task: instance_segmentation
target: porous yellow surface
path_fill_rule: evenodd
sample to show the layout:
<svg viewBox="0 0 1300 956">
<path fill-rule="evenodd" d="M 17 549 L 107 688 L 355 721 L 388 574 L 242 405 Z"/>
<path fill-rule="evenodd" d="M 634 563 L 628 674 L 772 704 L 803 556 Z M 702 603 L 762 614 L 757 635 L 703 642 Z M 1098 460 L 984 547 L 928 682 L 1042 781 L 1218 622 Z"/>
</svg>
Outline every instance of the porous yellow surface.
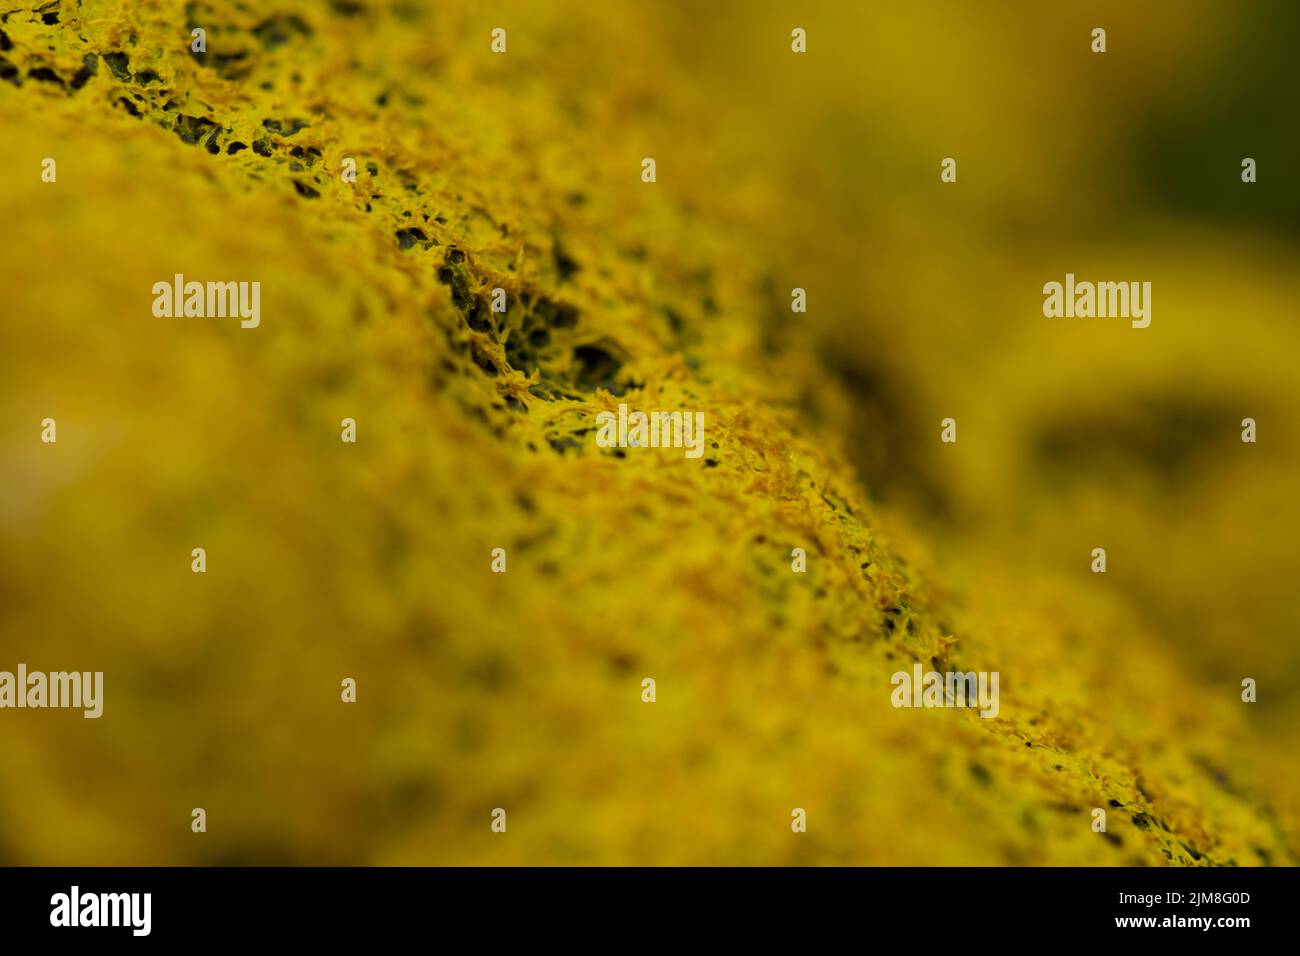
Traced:
<svg viewBox="0 0 1300 956">
<path fill-rule="evenodd" d="M 891 275 L 916 298 L 942 279 L 947 238 L 935 232 L 932 261 L 905 263 L 823 202 L 841 189 L 889 194 L 843 157 L 871 146 L 835 119 L 857 95 L 874 102 L 834 18 L 863 14 L 830 3 L 807 14 L 824 59 L 802 74 L 777 11 L 619 3 L 85 2 L 24 6 L 3 16 L 0 326 L 0 668 L 103 670 L 106 713 L 0 712 L 0 862 L 15 864 L 348 863 L 397 864 L 1293 864 L 1300 853 L 1293 730 L 1253 721 L 1238 696 L 1241 676 L 1285 675 L 1296 661 L 1294 634 L 1240 637 L 1270 651 L 1239 667 L 1207 629 L 1218 671 L 1185 661 L 1144 601 L 1174 606 L 1198 571 L 1144 567 L 1131 595 L 1086 573 L 1095 536 L 1074 533 L 1033 460 L 1009 482 L 996 463 L 1016 459 L 1020 428 L 1047 421 L 1051 454 L 1087 458 L 1072 417 L 1127 412 L 1041 390 L 1112 346 L 1034 332 L 962 338 L 1007 303 L 992 282 L 924 333 L 882 286 Z M 596 447 L 593 417 L 618 405 L 705 413 L 706 454 Z M 1000 714 L 893 708 L 889 676 L 913 666 L 1000 672 Z M 261 281 L 261 325 L 153 316 L 151 287 L 179 272 L 192 280 Z M 1163 533 L 1136 479 L 1079 493 L 1077 514 L 1102 515 L 1129 501 L 1134 551 Z M 1288 622 L 1277 584 L 1240 553 L 1219 572 Z M 1200 501 L 1206 524 L 1182 538 L 1229 544 L 1233 489 Z M 988 268 L 1036 293 L 1040 272 L 1001 261 L 973 234 L 966 275 Z M 896 405 L 871 403 L 870 369 L 926 369 Z M 1291 459 L 1280 456 L 1259 484 L 1282 506 Z M 1294 343 L 1280 322 L 1240 347 L 1265 353 Z M 959 444 L 939 446 L 938 419 L 962 408 Z M 1281 404 L 1294 383 L 1263 377 L 1257 391 Z M 807 319 L 788 311 L 794 285 L 812 289 Z M 1229 406 L 1220 454 L 1241 454 Z M 1208 334 L 1169 347 L 1211 356 Z M 785 107 L 803 83 L 820 110 Z M 44 417 L 58 420 L 57 444 L 39 442 Z M 358 680 L 357 703 L 340 702 L 342 678 Z M 357 420 L 357 444 L 340 442 L 342 418 Z M 507 574 L 490 572 L 492 548 L 507 550 Z M 208 572 L 191 573 L 192 548 L 206 548 Z M 208 832 L 190 832 L 193 807 L 207 810 Z M 807 550 L 807 574 L 791 572 L 791 549 Z M 507 28 L 507 53 L 490 51 L 495 26 Z M 206 30 L 207 53 L 190 53 L 193 28 Z M 506 834 L 489 829 L 495 807 L 508 810 Z M 509 296 L 504 317 L 488 306 L 496 287 Z M 791 832 L 794 807 L 807 810 L 808 832 Z M 43 158 L 57 160 L 57 182 L 40 181 Z M 645 156 L 657 159 L 657 182 L 640 180 Z M 1107 833 L 1092 831 L 1092 808 L 1107 810 Z M 656 703 L 641 702 L 643 678 L 657 681 Z"/>
</svg>

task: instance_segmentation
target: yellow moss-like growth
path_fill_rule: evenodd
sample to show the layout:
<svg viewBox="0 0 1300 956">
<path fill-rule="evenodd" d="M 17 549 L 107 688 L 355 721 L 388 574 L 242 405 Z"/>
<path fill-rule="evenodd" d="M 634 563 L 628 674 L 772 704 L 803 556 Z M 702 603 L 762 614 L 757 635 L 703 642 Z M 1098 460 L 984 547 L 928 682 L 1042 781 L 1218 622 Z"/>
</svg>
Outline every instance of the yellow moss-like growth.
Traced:
<svg viewBox="0 0 1300 956">
<path fill-rule="evenodd" d="M 477 4 L 84 2 L 7 14 L 0 111 L 10 172 L 0 185 L 6 320 L 0 328 L 2 666 L 105 671 L 105 718 L 37 710 L 0 714 L 0 861 L 9 863 L 746 864 L 1291 864 L 1297 859 L 1295 782 L 1269 789 L 1267 749 L 1243 721 L 1233 690 L 1190 676 L 1125 603 L 1078 579 L 1045 574 L 1030 591 L 1016 575 L 974 561 L 953 590 L 903 516 L 874 511 L 842 443 L 858 414 L 816 350 L 789 329 L 787 263 L 745 228 L 788 201 L 762 171 L 732 165 L 752 134 L 719 129 L 720 106 L 660 66 L 685 24 L 627 4 L 482 8 Z M 593 417 L 625 401 L 637 408 L 702 410 L 708 423 L 705 456 L 597 448 Z M 893 709 L 889 675 L 913 664 L 1001 672 L 1001 714 Z M 262 324 L 153 317 L 151 286 L 173 277 L 262 282 Z M 509 54 L 490 53 L 490 29 L 509 26 Z M 58 419 L 58 444 L 38 443 L 43 417 Z M 207 809 L 209 833 L 189 832 L 190 808 Z M 340 703 L 339 681 L 357 678 L 358 704 Z M 492 808 L 508 809 L 507 836 L 489 831 Z M 644 155 L 658 158 L 659 182 L 639 181 Z M 190 550 L 207 549 L 208 573 L 190 573 Z M 42 157 L 57 159 L 57 184 L 39 181 Z M 339 442 L 343 417 L 357 419 L 357 444 Z M 1105 837 L 1090 830 L 1092 807 L 1110 814 Z M 508 573 L 489 572 L 494 547 L 508 550 Z M 790 832 L 792 808 L 808 810 L 808 833 Z M 190 54 L 192 28 L 206 29 L 207 53 Z M 790 573 L 794 547 L 808 552 L 807 574 Z M 641 703 L 642 678 L 657 680 L 657 703 Z M 511 303 L 504 317 L 489 310 L 497 286 Z"/>
</svg>

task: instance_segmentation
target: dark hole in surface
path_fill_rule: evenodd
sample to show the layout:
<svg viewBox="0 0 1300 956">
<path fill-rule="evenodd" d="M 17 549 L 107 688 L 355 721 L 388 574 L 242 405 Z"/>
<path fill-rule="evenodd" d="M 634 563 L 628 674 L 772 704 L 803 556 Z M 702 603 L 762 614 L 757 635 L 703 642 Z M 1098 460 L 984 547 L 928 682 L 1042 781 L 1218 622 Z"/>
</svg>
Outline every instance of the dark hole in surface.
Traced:
<svg viewBox="0 0 1300 956">
<path fill-rule="evenodd" d="M 95 54 L 87 54 L 83 59 L 83 65 L 79 71 L 74 75 L 71 85 L 74 90 L 79 90 L 97 73 L 98 59 Z"/>
<path fill-rule="evenodd" d="M 605 349 L 595 345 L 584 345 L 573 348 L 573 357 L 578 366 L 575 381 L 579 386 L 591 391 L 600 388 L 611 389 L 616 383 L 616 378 L 623 364 Z"/>
<path fill-rule="evenodd" d="M 493 377 L 498 376 L 498 371 L 495 363 L 490 356 L 475 343 L 471 346 L 471 355 L 476 365 L 487 374 Z"/>
<path fill-rule="evenodd" d="M 573 450 L 581 452 L 581 444 L 571 437 L 566 437 L 560 438 L 549 438 L 548 443 L 553 449 L 561 454 L 565 453 L 569 450 Z"/>
<path fill-rule="evenodd" d="M 61 87 L 65 86 L 63 79 L 51 69 L 46 67 L 40 67 L 29 71 L 28 77 L 40 81 L 52 83 Z"/>
<path fill-rule="evenodd" d="M 204 136 L 218 129 L 217 124 L 205 118 L 201 117 L 182 114 L 178 114 L 175 121 L 174 130 L 179 138 L 184 142 L 191 145 L 198 144 Z"/>
<path fill-rule="evenodd" d="M 235 53 L 219 54 L 212 54 L 213 68 L 223 78 L 235 80 L 244 78 L 252 70 L 252 63 L 243 63 L 247 56 L 247 51 L 240 51 Z M 201 54 L 195 53 L 194 58 L 207 57 L 207 53 Z"/>
<path fill-rule="evenodd" d="M 491 332 L 491 323 L 486 305 L 483 299 L 479 297 L 474 297 L 465 309 L 465 318 L 468 325 L 475 330 L 481 332 Z"/>
<path fill-rule="evenodd" d="M 112 52 L 103 54 L 103 60 L 108 66 L 112 74 L 116 79 L 125 81 L 130 79 L 131 75 L 128 68 L 129 62 L 129 56 L 121 52 Z"/>
<path fill-rule="evenodd" d="M 397 231 L 395 234 L 400 249 L 404 250 L 412 247 L 417 242 L 427 242 L 427 235 L 421 229 L 415 228 L 404 228 Z"/>
<path fill-rule="evenodd" d="M 471 299 L 467 280 L 460 270 L 453 269 L 449 265 L 445 265 L 438 270 L 437 276 L 440 282 L 450 287 L 452 302 L 455 307 L 463 312 L 467 311 L 471 304 Z"/>
<path fill-rule="evenodd" d="M 294 118 L 286 120 L 264 119 L 261 124 L 271 132 L 288 137 L 293 135 L 310 125 L 306 121 Z"/>
<path fill-rule="evenodd" d="M 566 329 L 575 327 L 578 322 L 579 313 L 575 307 L 566 304 L 562 304 L 558 306 L 551 324 L 553 328 Z"/>
<path fill-rule="evenodd" d="M 575 307 L 563 303 L 559 303 L 547 298 L 543 297 L 538 299 L 533 308 L 534 313 L 552 328 L 561 329 L 567 329 L 575 327 L 578 323 L 579 313 Z"/>
<path fill-rule="evenodd" d="M 554 244 L 553 256 L 560 281 L 568 281 L 579 269 L 579 265 L 572 257 L 568 255 L 558 241 Z"/>
</svg>

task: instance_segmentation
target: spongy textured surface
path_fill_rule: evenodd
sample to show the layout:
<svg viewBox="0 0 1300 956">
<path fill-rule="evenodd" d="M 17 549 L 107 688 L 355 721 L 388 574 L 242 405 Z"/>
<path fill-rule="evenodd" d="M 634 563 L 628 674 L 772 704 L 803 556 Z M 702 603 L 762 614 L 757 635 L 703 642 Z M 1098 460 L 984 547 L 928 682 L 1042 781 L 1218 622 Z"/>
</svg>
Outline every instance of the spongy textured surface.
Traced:
<svg viewBox="0 0 1300 956">
<path fill-rule="evenodd" d="M 11 863 L 384 863 L 1255 864 L 1296 862 L 1296 783 L 1270 779 L 1271 752 L 1243 720 L 1231 677 L 1219 688 L 1186 671 L 1127 604 L 1083 581 L 1045 574 L 1031 592 L 991 564 L 951 588 L 903 517 L 878 514 L 843 448 L 857 411 L 789 324 L 786 266 L 745 229 L 785 204 L 684 83 L 662 82 L 666 42 L 645 11 L 620 3 L 578 15 L 530 5 L 510 12 L 508 55 L 488 52 L 493 16 L 472 4 L 83 1 L 4 15 L 0 115 L 12 170 L 57 158 L 57 184 L 10 173 L 0 185 L 6 318 L 0 330 L 5 475 L 0 517 L 3 662 L 106 671 L 106 718 L 9 711 L 0 721 L 0 861 Z M 596 448 L 593 416 L 618 405 L 704 411 L 708 442 L 703 460 Z M 888 675 L 911 664 L 1002 673 L 1000 716 L 891 708 Z M 152 317 L 150 286 L 179 272 L 196 279 L 262 281 L 262 326 Z M 36 422 L 58 419 L 58 445 L 38 444 Z M 359 703 L 338 702 L 343 676 L 358 678 Z M 489 832 L 491 808 L 508 808 L 507 836 Z M 658 157 L 659 183 L 639 182 L 644 155 Z M 357 445 L 339 442 L 339 419 L 358 420 Z M 189 833 L 191 807 L 208 812 L 209 833 Z M 205 546 L 210 570 L 192 575 L 188 554 Z M 809 832 L 791 834 L 791 808 L 808 810 Z M 489 573 L 494 547 L 508 550 L 508 574 Z M 206 29 L 207 54 L 189 53 L 192 28 Z M 504 317 L 488 308 L 492 287 L 509 294 Z M 1089 828 L 1092 807 L 1110 814 L 1104 837 Z M 794 547 L 807 549 L 808 574 L 790 573 Z M 659 685 L 653 707 L 639 700 L 645 676 Z"/>
</svg>

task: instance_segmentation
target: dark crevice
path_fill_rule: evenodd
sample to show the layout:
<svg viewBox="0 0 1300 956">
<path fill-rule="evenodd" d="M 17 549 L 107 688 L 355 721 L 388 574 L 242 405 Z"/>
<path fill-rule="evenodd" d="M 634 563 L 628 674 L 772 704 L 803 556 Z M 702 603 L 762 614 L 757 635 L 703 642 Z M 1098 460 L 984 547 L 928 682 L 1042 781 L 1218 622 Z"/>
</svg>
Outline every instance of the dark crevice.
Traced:
<svg viewBox="0 0 1300 956">
<path fill-rule="evenodd" d="M 290 137 L 310 125 L 305 120 L 295 119 L 282 120 L 266 119 L 262 121 L 262 125 L 268 130 L 279 135 Z"/>
<path fill-rule="evenodd" d="M 404 250 L 413 247 L 417 242 L 424 243 L 428 243 L 428 238 L 422 230 L 417 228 L 404 228 L 397 231 L 395 234 L 400 249 Z"/>
<path fill-rule="evenodd" d="M 128 68 L 129 64 L 129 57 L 126 53 L 118 52 L 103 53 L 103 59 L 115 79 L 122 81 L 128 81 L 132 78 Z"/>
<path fill-rule="evenodd" d="M 39 67 L 28 71 L 28 79 L 33 79 L 54 84 L 61 88 L 65 88 L 65 83 L 63 79 L 51 69 L 47 67 Z"/>
<path fill-rule="evenodd" d="M 179 138 L 188 145 L 197 145 L 204 137 L 214 133 L 219 129 L 219 125 L 203 117 L 178 114 L 174 126 L 174 131 Z"/>
<path fill-rule="evenodd" d="M 579 264 L 565 252 L 559 241 L 555 239 L 553 250 L 553 257 L 560 282 L 567 281 L 580 270 Z"/>
<path fill-rule="evenodd" d="M 620 394 L 617 381 L 617 376 L 623 364 L 606 349 L 594 344 L 575 347 L 572 353 L 573 358 L 578 367 L 574 382 L 586 391 L 593 391 L 602 387 L 614 394 Z"/>
<path fill-rule="evenodd" d="M 98 71 L 98 58 L 93 54 L 88 54 L 83 57 L 83 65 L 74 76 L 70 84 L 73 90 L 80 90 Z"/>
</svg>

